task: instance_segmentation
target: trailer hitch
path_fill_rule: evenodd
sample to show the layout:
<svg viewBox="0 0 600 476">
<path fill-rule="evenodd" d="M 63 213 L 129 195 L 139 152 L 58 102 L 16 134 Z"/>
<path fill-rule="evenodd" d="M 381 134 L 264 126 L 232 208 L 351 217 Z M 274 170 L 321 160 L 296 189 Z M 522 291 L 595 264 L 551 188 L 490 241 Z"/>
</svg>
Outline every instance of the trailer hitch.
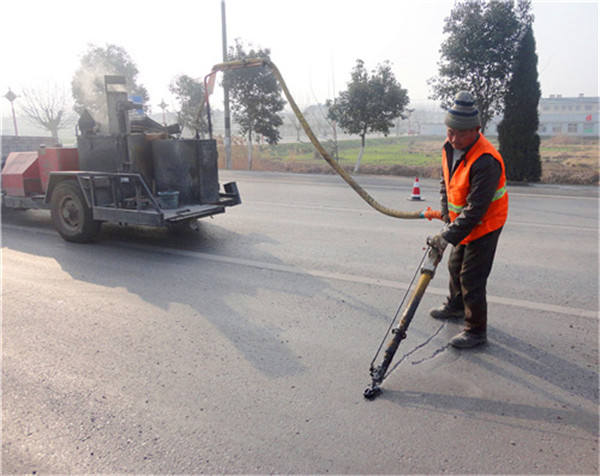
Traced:
<svg viewBox="0 0 600 476">
<path fill-rule="evenodd" d="M 406 338 L 406 332 L 414 316 L 428 285 L 433 278 L 437 267 L 442 257 L 442 253 L 431 245 L 431 237 L 427 237 L 427 242 L 428 246 L 419 266 L 397 311 L 370 365 L 370 374 L 372 381 L 370 385 L 366 388 L 363 394 L 365 398 L 371 400 L 377 397 L 381 392 L 380 386 L 384 379 L 388 377 L 395 367 L 389 370 L 397 350 L 402 340 Z M 416 286 L 397 326 L 393 327 L 397 319 L 399 313 L 420 269 L 420 274 Z M 383 347 L 383 344 L 391 333 L 392 337 L 385 349 L 383 359 L 380 365 L 375 366 L 375 363 Z"/>
</svg>

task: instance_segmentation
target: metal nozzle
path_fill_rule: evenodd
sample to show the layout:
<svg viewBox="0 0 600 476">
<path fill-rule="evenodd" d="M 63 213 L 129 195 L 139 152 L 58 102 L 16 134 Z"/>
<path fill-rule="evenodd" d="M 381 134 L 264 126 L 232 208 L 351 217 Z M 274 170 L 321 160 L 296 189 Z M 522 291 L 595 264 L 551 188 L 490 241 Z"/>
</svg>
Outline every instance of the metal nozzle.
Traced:
<svg viewBox="0 0 600 476">
<path fill-rule="evenodd" d="M 364 397 L 369 400 L 371 400 L 375 399 L 378 395 L 382 393 L 381 389 L 377 384 L 373 383 L 368 387 L 367 387 L 363 393 Z"/>
</svg>

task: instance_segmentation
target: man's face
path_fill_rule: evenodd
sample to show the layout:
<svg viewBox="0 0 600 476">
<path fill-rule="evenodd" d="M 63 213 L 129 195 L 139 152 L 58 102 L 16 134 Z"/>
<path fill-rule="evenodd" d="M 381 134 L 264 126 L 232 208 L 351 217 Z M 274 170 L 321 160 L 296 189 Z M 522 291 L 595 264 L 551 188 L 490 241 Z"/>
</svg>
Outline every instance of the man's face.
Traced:
<svg viewBox="0 0 600 476">
<path fill-rule="evenodd" d="M 476 141 L 478 137 L 479 131 L 479 127 L 475 128 L 466 130 L 460 130 L 449 128 L 447 128 L 447 136 L 448 140 L 454 149 L 465 149 Z"/>
</svg>

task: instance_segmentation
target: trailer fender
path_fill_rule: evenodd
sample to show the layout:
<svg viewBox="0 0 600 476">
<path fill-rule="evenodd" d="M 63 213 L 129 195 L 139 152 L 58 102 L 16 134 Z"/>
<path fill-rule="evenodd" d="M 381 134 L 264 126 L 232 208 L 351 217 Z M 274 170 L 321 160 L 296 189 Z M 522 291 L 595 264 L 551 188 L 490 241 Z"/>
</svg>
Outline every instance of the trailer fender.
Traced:
<svg viewBox="0 0 600 476">
<path fill-rule="evenodd" d="M 66 180 L 77 182 L 82 192 L 82 194 L 85 199 L 87 206 L 91 208 L 92 206 L 89 195 L 86 192 L 81 182 L 80 175 L 76 172 L 50 172 L 48 184 L 44 200 L 45 203 L 50 204 L 52 195 L 53 192 L 60 183 Z"/>
</svg>

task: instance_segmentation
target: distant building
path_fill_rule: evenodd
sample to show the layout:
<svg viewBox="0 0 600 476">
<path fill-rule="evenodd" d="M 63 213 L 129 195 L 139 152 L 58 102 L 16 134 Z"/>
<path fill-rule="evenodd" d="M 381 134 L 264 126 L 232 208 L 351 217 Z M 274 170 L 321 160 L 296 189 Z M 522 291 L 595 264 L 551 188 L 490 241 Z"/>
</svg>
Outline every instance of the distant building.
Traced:
<svg viewBox="0 0 600 476">
<path fill-rule="evenodd" d="M 560 135 L 597 137 L 599 133 L 598 121 L 600 106 L 598 97 L 586 97 L 582 94 L 577 97 L 563 97 L 559 95 L 552 95 L 548 98 L 541 98 L 538 106 L 539 118 L 539 125 L 538 132 L 540 136 L 545 137 Z M 411 115 L 411 125 L 410 130 L 412 134 L 443 136 L 447 133 L 443 122 L 446 115 L 437 102 L 422 102 L 412 105 L 414 109 Z M 502 118 L 494 117 L 487 126 L 486 135 L 497 136 L 497 126 Z"/>
<path fill-rule="evenodd" d="M 539 105 L 539 126 L 538 133 L 542 136 L 567 135 L 578 136 L 598 136 L 599 131 L 598 127 L 599 97 L 585 97 L 582 93 L 578 97 L 563 97 L 560 95 L 552 95 L 548 98 L 541 98 Z"/>
</svg>

